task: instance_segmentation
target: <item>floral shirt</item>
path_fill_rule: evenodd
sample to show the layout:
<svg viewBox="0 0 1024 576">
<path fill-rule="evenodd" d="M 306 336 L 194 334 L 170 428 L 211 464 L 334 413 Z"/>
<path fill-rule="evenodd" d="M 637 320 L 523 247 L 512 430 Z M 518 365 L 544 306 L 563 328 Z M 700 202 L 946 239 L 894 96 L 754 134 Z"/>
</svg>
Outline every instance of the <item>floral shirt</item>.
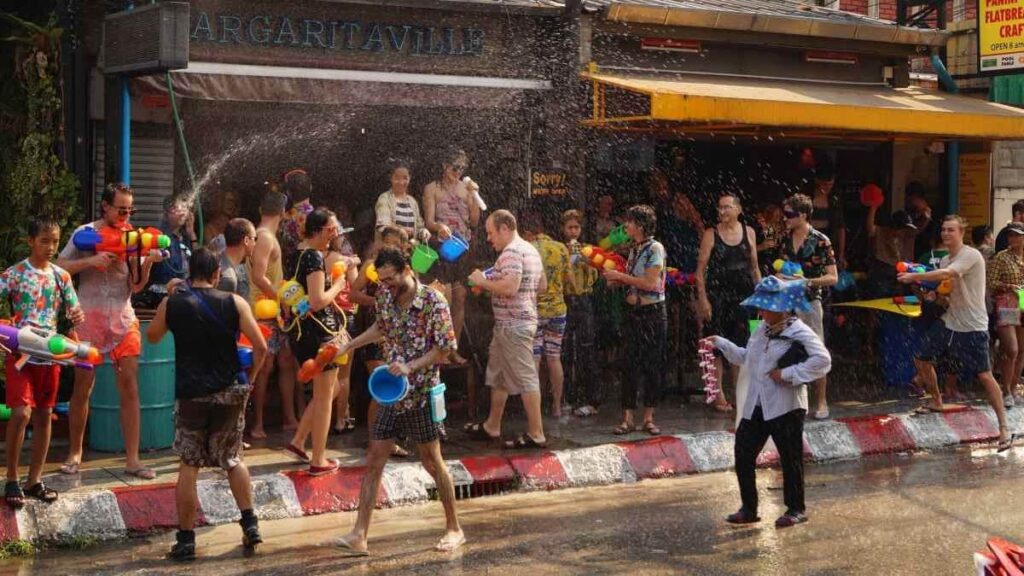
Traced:
<svg viewBox="0 0 1024 576">
<path fill-rule="evenodd" d="M 582 296 L 591 294 L 598 277 L 598 273 L 597 269 L 587 263 L 587 259 L 582 256 L 581 251 L 583 244 L 577 241 L 569 243 L 571 274 L 574 280 L 571 284 L 566 286 L 565 294 L 571 296 Z"/>
<path fill-rule="evenodd" d="M 387 362 L 411 362 L 436 348 L 446 351 L 457 349 L 457 342 L 448 304 L 439 291 L 417 282 L 416 293 L 407 309 L 403 309 L 398 302 L 394 291 L 389 289 L 378 289 L 376 295 L 376 323 L 383 333 L 383 350 Z M 440 366 L 435 364 L 409 374 L 410 394 L 395 407 L 401 411 L 422 406 L 429 397 L 430 390 L 440 383 Z"/>
<path fill-rule="evenodd" d="M 497 259 L 491 275 L 492 279 L 499 280 L 509 277 L 518 277 L 520 281 L 518 291 L 510 296 L 491 295 L 494 314 L 495 326 L 499 328 L 517 328 L 527 326 L 536 327 L 538 321 L 537 306 L 538 292 L 546 290 L 546 282 L 543 265 L 538 251 L 529 243 L 518 236 L 505 247 Z"/>
<path fill-rule="evenodd" d="M 989 263 L 987 269 L 988 274 L 987 283 L 988 290 L 995 294 L 1010 293 L 1014 302 L 1017 298 L 1016 291 L 1024 286 L 1024 260 L 1014 254 L 1009 250 L 1005 250 L 996 254 Z"/>
<path fill-rule="evenodd" d="M 786 261 L 793 261 L 799 263 L 802 268 L 805 278 L 810 279 L 822 277 L 826 272 L 826 267 L 836 264 L 833 248 L 829 239 L 826 235 L 812 227 L 803 243 L 796 251 L 792 250 L 792 232 L 786 235 L 783 241 L 779 245 L 776 257 Z M 816 286 L 807 286 L 807 296 L 809 300 L 821 299 L 823 291 L 822 287 Z"/>
<path fill-rule="evenodd" d="M 44 270 L 36 268 L 26 259 L 10 267 L 0 274 L 0 300 L 6 299 L 10 302 L 14 325 L 18 328 L 29 326 L 51 331 L 56 331 L 60 314 L 79 306 L 79 302 L 69 273 L 53 264 Z"/>
<path fill-rule="evenodd" d="M 540 255 L 546 279 L 547 289 L 539 294 L 537 307 L 539 318 L 554 318 L 566 315 L 567 311 L 564 296 L 565 279 L 570 270 L 570 259 L 568 250 L 565 245 L 554 240 L 545 234 L 537 234 L 535 239 L 532 243 Z"/>
</svg>

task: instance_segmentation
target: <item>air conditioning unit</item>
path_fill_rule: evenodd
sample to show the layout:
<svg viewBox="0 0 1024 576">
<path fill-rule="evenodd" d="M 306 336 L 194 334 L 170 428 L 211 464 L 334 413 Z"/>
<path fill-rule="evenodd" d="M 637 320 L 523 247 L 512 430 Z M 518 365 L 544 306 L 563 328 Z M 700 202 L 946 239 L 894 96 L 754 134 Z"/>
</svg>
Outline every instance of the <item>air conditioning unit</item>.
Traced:
<svg viewBox="0 0 1024 576">
<path fill-rule="evenodd" d="M 189 55 L 189 4 L 185 2 L 163 2 L 107 15 L 103 25 L 103 69 L 105 74 L 120 74 L 139 75 L 163 72 L 170 70 L 187 68 Z"/>
</svg>

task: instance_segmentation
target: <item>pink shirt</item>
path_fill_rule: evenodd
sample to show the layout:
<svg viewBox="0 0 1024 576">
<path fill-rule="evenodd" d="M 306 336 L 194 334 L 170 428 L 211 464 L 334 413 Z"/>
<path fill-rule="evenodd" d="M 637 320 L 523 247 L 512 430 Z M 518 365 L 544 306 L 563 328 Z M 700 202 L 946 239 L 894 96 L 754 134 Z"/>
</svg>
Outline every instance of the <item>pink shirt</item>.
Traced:
<svg viewBox="0 0 1024 576">
<path fill-rule="evenodd" d="M 491 278 L 497 280 L 509 277 L 520 277 L 519 290 L 511 296 L 503 296 L 493 295 L 492 302 L 496 327 L 511 328 L 530 326 L 535 327 L 538 321 L 537 306 L 537 298 L 538 292 L 545 289 L 546 285 L 541 257 L 534 246 L 517 236 L 500 254 L 494 266 Z"/>
<path fill-rule="evenodd" d="M 454 233 L 459 233 L 467 242 L 471 239 L 470 210 L 468 200 L 461 199 L 455 191 L 466 186 L 460 180 L 451 191 L 444 190 L 438 182 L 435 206 L 435 222 L 446 225 Z"/>
</svg>

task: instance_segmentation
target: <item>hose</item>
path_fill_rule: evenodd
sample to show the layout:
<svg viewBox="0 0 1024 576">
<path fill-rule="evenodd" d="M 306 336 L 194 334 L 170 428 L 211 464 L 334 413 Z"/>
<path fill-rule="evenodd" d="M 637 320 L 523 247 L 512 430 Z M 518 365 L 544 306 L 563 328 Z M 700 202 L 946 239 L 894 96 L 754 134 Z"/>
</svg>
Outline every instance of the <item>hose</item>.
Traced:
<svg viewBox="0 0 1024 576">
<path fill-rule="evenodd" d="M 172 110 L 174 123 L 182 151 L 194 198 L 197 215 L 197 232 L 198 244 L 201 246 L 205 244 L 204 231 L 204 220 L 202 207 L 202 203 L 197 185 L 195 170 L 191 161 L 187 143 L 175 97 L 170 71 L 165 72 L 168 93 Z"/>
</svg>

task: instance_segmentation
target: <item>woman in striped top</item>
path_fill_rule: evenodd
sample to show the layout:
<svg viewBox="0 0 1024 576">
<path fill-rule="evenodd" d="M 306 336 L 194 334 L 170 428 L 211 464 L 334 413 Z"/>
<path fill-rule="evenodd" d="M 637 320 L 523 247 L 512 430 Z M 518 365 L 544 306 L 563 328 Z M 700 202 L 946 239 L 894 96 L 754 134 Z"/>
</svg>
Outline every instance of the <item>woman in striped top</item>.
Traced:
<svg viewBox="0 0 1024 576">
<path fill-rule="evenodd" d="M 429 238 L 430 234 L 425 227 L 418 203 L 408 192 L 411 179 L 411 173 L 408 163 L 403 161 L 396 161 L 391 168 L 390 173 L 391 188 L 379 196 L 375 205 L 376 219 L 375 241 L 379 243 L 381 230 L 388 226 L 394 226 L 402 229 L 411 238 L 416 238 L 425 243 Z"/>
</svg>

